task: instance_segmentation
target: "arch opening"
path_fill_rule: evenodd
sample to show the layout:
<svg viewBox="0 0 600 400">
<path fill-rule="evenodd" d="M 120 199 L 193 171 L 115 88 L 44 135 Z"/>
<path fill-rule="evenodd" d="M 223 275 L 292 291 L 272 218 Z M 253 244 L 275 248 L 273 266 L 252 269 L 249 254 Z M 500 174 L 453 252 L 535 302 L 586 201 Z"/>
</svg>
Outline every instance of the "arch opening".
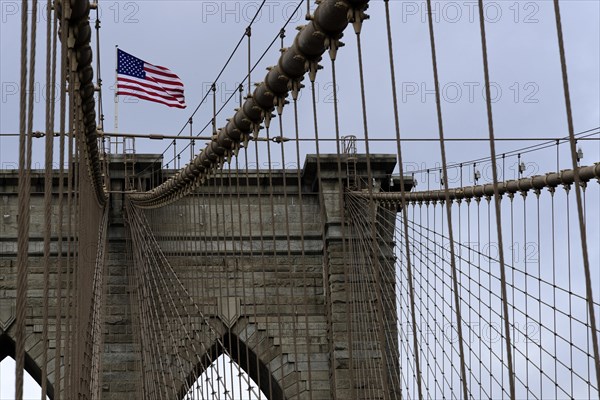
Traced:
<svg viewBox="0 0 600 400">
<path fill-rule="evenodd" d="M 0 335 L 0 399 L 8 399 L 15 398 L 15 367 L 16 369 L 15 354 L 16 348 L 15 343 L 7 334 Z M 23 398 L 39 398 L 41 394 L 42 371 L 32 358 L 26 352 L 25 357 L 25 367 L 23 393 Z M 46 399 L 51 400 L 54 398 L 54 391 L 52 383 L 48 381 L 47 388 Z"/>
<path fill-rule="evenodd" d="M 184 400 L 193 400 L 206 398 L 215 399 L 232 399 L 255 400 L 260 399 L 281 400 L 285 399 L 282 388 L 268 368 L 258 357 L 255 352 L 234 334 L 227 333 L 222 338 L 223 347 L 219 343 L 215 343 L 210 350 L 206 352 L 186 380 L 186 387 L 182 389 L 180 398 Z"/>
</svg>

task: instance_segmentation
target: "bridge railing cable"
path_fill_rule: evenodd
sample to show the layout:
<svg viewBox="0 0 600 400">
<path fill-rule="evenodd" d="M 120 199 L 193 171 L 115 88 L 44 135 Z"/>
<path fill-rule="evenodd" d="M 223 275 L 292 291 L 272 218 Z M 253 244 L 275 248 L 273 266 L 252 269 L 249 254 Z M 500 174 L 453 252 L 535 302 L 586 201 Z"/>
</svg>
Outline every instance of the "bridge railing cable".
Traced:
<svg viewBox="0 0 600 400">
<path fill-rule="evenodd" d="M 419 374 L 411 360 L 420 357 L 437 362 L 428 364 L 422 371 L 424 396 L 436 398 L 457 395 L 460 387 L 455 384 L 461 379 L 456 343 L 458 332 L 456 319 L 452 318 L 454 288 L 449 259 L 450 248 L 455 247 L 457 272 L 466 342 L 465 361 L 469 367 L 467 376 L 469 395 L 475 397 L 510 396 L 505 374 L 499 372 L 498 368 L 508 369 L 506 355 L 502 350 L 504 340 L 501 304 L 498 246 L 493 227 L 491 193 L 470 197 L 451 198 L 451 212 L 456 216 L 454 241 L 449 240 L 449 227 L 444 225 L 445 203 L 444 193 L 417 201 L 399 198 L 393 202 L 382 196 L 376 200 L 380 216 L 375 222 L 363 216 L 367 200 L 366 192 L 347 192 L 347 203 L 350 226 L 356 226 L 355 247 L 363 247 L 362 254 L 371 255 L 368 224 L 376 223 L 381 255 L 386 254 L 385 246 L 380 247 L 393 232 L 395 239 L 393 257 L 384 258 L 381 267 L 387 274 L 395 270 L 396 292 L 388 293 L 383 301 L 398 312 L 393 321 L 397 324 L 398 340 L 404 374 Z M 600 390 L 593 380 L 594 368 L 593 338 L 579 340 L 574 333 L 594 329 L 584 310 L 573 308 L 586 302 L 585 285 L 579 280 L 584 273 L 575 266 L 581 262 L 580 257 L 557 250 L 555 242 L 559 238 L 569 247 L 577 239 L 567 233 L 576 227 L 577 222 L 569 219 L 569 198 L 574 184 L 572 175 L 560 183 L 550 181 L 543 187 L 524 187 L 513 193 L 502 192 L 502 206 L 507 218 L 507 255 L 505 262 L 508 306 L 511 317 L 511 345 L 515 359 L 515 392 L 517 398 L 580 397 L 596 398 Z M 416 326 L 411 327 L 407 270 L 407 256 L 414 266 Z M 597 185 L 587 186 L 588 179 L 581 178 L 588 199 L 598 198 Z M 415 381 L 409 382 L 400 377 L 405 395 L 416 393 Z M 401 244 L 404 239 L 403 219 L 408 220 L 410 253 Z M 353 280 L 357 293 L 368 288 L 364 278 Z M 352 262 L 352 268 L 360 268 L 373 262 Z M 420 344 L 415 355 L 411 340 L 416 337 Z M 589 235 L 597 235 L 597 227 L 592 227 Z M 361 276 L 369 273 L 367 269 L 362 269 Z M 550 216 L 540 213 L 550 209 Z M 593 306 L 598 307 L 600 303 L 596 298 Z"/>
<path fill-rule="evenodd" d="M 193 119 L 212 91 L 212 87 L 218 84 L 220 78 L 225 72 L 231 61 L 239 49 L 244 40 L 247 35 L 248 29 L 252 29 L 251 28 L 258 17 L 261 13 L 266 1 L 267 0 L 263 0 L 257 9 L 245 30 L 227 59 L 214 80 L 203 96 L 200 102 L 196 107 L 188 119 L 181 128 L 177 134 L 180 137 L 187 127 L 193 124 Z M 162 156 L 164 156 L 173 144 L 171 143 L 162 151 Z M 182 154 L 184 150 L 188 148 L 189 145 L 182 149 L 179 154 Z M 171 161 L 165 163 L 163 164 L 168 164 L 178 156 L 176 155 Z M 155 162 L 160 160 L 156 159 Z M 207 125 L 210 124 L 210 120 Z"/>
<path fill-rule="evenodd" d="M 263 60 L 275 44 L 278 38 L 280 38 L 281 32 L 285 30 L 292 20 L 294 16 L 305 0 L 300 0 L 280 30 L 267 46 L 255 62 L 249 67 L 249 71 L 240 79 L 240 83 L 250 79 L 251 75 Z M 231 101 L 236 95 L 236 91 L 233 91 L 219 108 L 216 112 L 214 116 L 207 121 L 201 130 L 194 135 L 198 137 L 204 133 L 209 126 L 214 123 L 215 118 L 220 115 L 223 110 Z M 216 86 L 219 79 L 225 70 L 225 66 L 211 85 L 211 89 L 207 90 L 202 102 L 194 112 L 194 113 L 176 136 L 180 136 L 188 125 L 191 127 L 190 122 L 201 105 L 206 99 L 208 95 L 212 92 L 212 88 Z M 165 166 L 175 162 L 191 145 L 191 142 L 186 145 L 170 159 L 166 162 L 162 161 Z M 240 41 L 236 47 L 236 50 L 247 35 L 248 31 L 240 38 Z M 147 172 L 150 167 L 147 167 L 136 175 L 140 175 L 140 176 Z M 169 145 L 162 154 L 162 157 L 167 152 L 171 145 Z M 239 92 L 242 93 L 243 89 L 243 85 L 240 84 Z M 257 12 L 252 21 L 256 20 Z M 161 158 L 157 158 L 155 162 L 159 161 Z M 248 28 L 251 28 L 252 24 L 250 24 Z M 230 58 L 233 57 L 233 53 Z"/>
<path fill-rule="evenodd" d="M 78 0 L 73 2 L 70 14 L 65 26 L 60 27 L 73 34 L 74 41 L 68 52 L 71 63 L 76 69 L 74 76 L 75 81 L 70 82 L 70 85 L 75 86 L 74 92 L 78 99 L 77 106 L 81 112 L 79 118 L 84 133 L 82 138 L 85 162 L 93 183 L 97 201 L 101 204 L 107 203 L 100 153 L 98 149 L 98 127 L 96 121 L 96 113 L 95 86 L 93 82 L 94 72 L 92 65 L 93 52 L 90 45 L 91 35 L 91 28 L 89 19 L 90 3 L 86 0 Z M 59 18 L 64 7 L 59 3 L 58 14 Z M 63 47 L 69 45 L 63 43 Z"/>
<path fill-rule="evenodd" d="M 227 158 L 237 154 L 241 143 L 247 143 L 250 133 L 258 134 L 262 121 L 268 128 L 272 112 L 276 106 L 283 107 L 285 99 L 290 91 L 296 98 L 301 87 L 300 81 L 307 72 L 313 77 L 319 68 L 318 61 L 323 53 L 331 46 L 337 46 L 337 42 L 348 23 L 348 16 L 355 17 L 357 11 L 365 8 L 367 1 L 348 2 L 344 1 L 325 0 L 321 2 L 315 10 L 313 19 L 299 31 L 292 46 L 283 51 L 277 65 L 270 69 L 264 81 L 257 86 L 252 95 L 247 98 L 243 105 L 200 154 L 174 177 L 149 192 L 132 195 L 132 199 L 138 206 L 153 207 L 170 202 L 188 193 L 195 184 L 215 171 Z"/>
</svg>

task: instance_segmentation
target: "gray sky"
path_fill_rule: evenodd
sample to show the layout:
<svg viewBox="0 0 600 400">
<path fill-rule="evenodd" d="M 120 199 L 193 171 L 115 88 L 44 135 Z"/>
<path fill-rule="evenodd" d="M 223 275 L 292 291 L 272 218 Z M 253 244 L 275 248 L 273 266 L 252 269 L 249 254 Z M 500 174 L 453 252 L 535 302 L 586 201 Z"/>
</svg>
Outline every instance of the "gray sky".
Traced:
<svg viewBox="0 0 600 400">
<path fill-rule="evenodd" d="M 113 92 L 116 45 L 136 56 L 154 64 L 166 66 L 178 74 L 185 84 L 188 109 L 172 109 L 162 105 L 123 97 L 119 99 L 119 132 L 177 134 L 201 99 L 245 29 L 260 1 L 100 1 L 102 77 L 104 84 L 105 131 L 112 131 L 114 118 Z M 490 71 L 493 86 L 495 126 L 497 137 L 567 135 L 552 2 L 488 1 L 486 7 Z M 475 0 L 436 3 L 436 30 L 445 130 L 447 137 L 484 137 L 487 133 L 478 20 Z M 429 44 L 424 1 L 392 1 L 393 26 L 402 133 L 404 137 L 433 137 L 437 131 Z M 563 1 L 562 10 L 576 132 L 600 126 L 600 74 L 599 5 L 597 1 Z M 372 1 L 369 11 L 372 19 L 364 23 L 363 35 L 370 136 L 375 137 L 393 136 L 383 1 Z M 2 114 L 0 129 L 3 133 L 18 133 L 18 109 L 20 2 L 1 0 L 1 50 Z M 362 136 L 355 40 L 349 29 L 338 57 L 338 79 L 342 134 Z M 292 1 L 268 1 L 253 27 L 252 52 L 254 61 L 261 54 L 297 3 Z M 329 61 L 325 59 L 317 83 L 321 137 L 334 138 L 332 116 L 332 88 Z M 45 17 L 40 10 L 37 80 L 35 129 L 43 130 L 45 80 L 42 68 L 45 58 Z M 222 103 L 246 73 L 246 48 L 243 44 L 219 83 L 218 103 Z M 407 145 L 405 162 L 436 164 L 439 158 L 438 146 L 428 143 Z M 310 92 L 306 90 L 299 103 L 302 137 L 314 137 L 310 115 Z M 16 139 L 1 138 L 0 162 L 5 168 L 16 162 Z M 194 132 L 198 132 L 211 118 L 212 106 L 208 101 L 194 117 Z M 253 81 L 264 78 L 266 66 L 274 64 L 278 56 L 276 44 L 253 75 Z M 137 142 L 137 152 L 160 152 L 166 146 L 155 141 Z M 465 145 L 448 144 L 450 161 L 465 161 Z M 295 26 L 305 21 L 301 13 L 294 17 L 287 31 L 286 46 L 292 41 Z M 234 102 L 226 106 L 218 120 L 219 127 L 233 114 Z M 284 115 L 285 135 L 292 136 L 292 115 L 290 109 Z M 485 155 L 489 150 L 484 146 L 471 146 L 467 155 Z M 499 144 L 499 152 L 520 147 L 523 143 Z M 597 145 L 586 152 L 589 156 L 600 151 Z M 42 162 L 38 147 L 34 162 Z M 373 152 L 384 151 L 385 147 L 374 146 Z M 306 152 L 314 152 L 314 146 L 307 146 Z"/>
<path fill-rule="evenodd" d="M 0 400 L 10 400 L 14 399 L 14 381 L 15 363 L 13 359 L 8 356 L 0 365 Z M 23 396 L 24 400 L 39 400 L 41 393 L 41 388 L 29 374 L 25 372 L 24 385 L 24 389 Z"/>
<path fill-rule="evenodd" d="M 102 78 L 104 83 L 105 131 L 113 131 L 114 110 L 113 93 L 116 45 L 147 62 L 168 67 L 180 76 L 185 85 L 188 109 L 182 110 L 129 98 L 119 98 L 119 132 L 177 134 L 202 98 L 256 11 L 259 1 L 100 1 Z M 497 137 L 561 137 L 568 135 L 564 105 L 552 1 L 486 1 L 488 48 L 494 103 L 494 124 Z M 487 130 L 479 27 L 476 0 L 435 2 L 436 34 L 445 133 L 447 137 L 487 137 Z M 438 136 L 425 1 L 394 1 L 390 2 L 400 105 L 400 123 L 403 137 L 416 138 Z M 575 132 L 600 127 L 600 1 L 561 1 Z M 373 0 L 368 11 L 372 18 L 365 22 L 362 34 L 370 137 L 393 137 L 394 133 L 383 1 Z M 18 133 L 18 109 L 20 1 L 0 0 L 0 76 L 1 88 L 0 133 Z M 355 38 L 349 27 L 337 60 L 341 133 L 363 137 Z M 252 59 L 257 60 L 294 8 L 296 1 L 267 1 L 267 5 L 253 26 Z M 330 63 L 326 56 L 317 78 L 320 137 L 335 138 Z M 411 143 L 403 147 L 406 171 L 439 168 L 439 145 L 435 143 Z M 45 75 L 41 67 L 45 62 L 45 15 L 40 11 L 36 79 L 35 130 L 44 130 Z M 244 42 L 219 82 L 218 108 L 246 74 L 246 46 Z M 449 162 L 461 162 L 488 156 L 489 150 L 487 143 L 449 142 L 447 146 Z M 555 148 L 524 155 L 528 168 L 525 175 L 541 174 L 556 169 Z M 299 102 L 301 137 L 314 138 L 310 94 L 306 87 Z M 15 168 L 17 161 L 17 138 L 0 138 L 0 168 Z M 600 161 L 600 140 L 580 143 L 584 154 L 583 165 Z M 277 43 L 252 75 L 254 81 L 263 80 L 266 66 L 275 64 L 279 53 Z M 209 100 L 194 117 L 194 134 L 210 121 L 213 106 Z M 168 142 L 137 141 L 137 152 L 161 153 Z M 288 27 L 285 44 L 289 45 L 295 33 L 294 27 L 305 22 L 303 5 Z M 590 234 L 592 265 L 599 265 L 598 234 L 597 229 Z M 530 145 L 536 142 L 498 142 L 498 154 Z M 293 136 L 293 114 L 289 106 L 284 113 L 284 136 Z M 220 127 L 234 113 L 236 100 L 226 106 L 217 120 Z M 43 164 L 43 143 L 37 139 L 33 162 L 39 169 Z M 370 152 L 396 153 L 388 143 L 373 143 Z M 507 159 L 506 179 L 515 177 L 516 157 Z M 561 169 L 569 168 L 568 147 L 561 145 Z M 295 161 L 293 142 L 287 142 L 286 160 Z M 590 221 L 600 221 L 598 206 L 588 209 Z M 315 153 L 314 143 L 303 142 L 302 153 Z M 426 188 L 427 174 L 418 174 L 419 189 Z M 335 145 L 329 142 L 322 145 L 321 152 L 335 152 Z M 430 175 L 435 188 L 439 183 L 439 174 Z M 489 180 L 489 168 L 484 170 L 484 180 Z M 278 129 L 275 122 L 271 135 L 278 135 Z"/>
</svg>

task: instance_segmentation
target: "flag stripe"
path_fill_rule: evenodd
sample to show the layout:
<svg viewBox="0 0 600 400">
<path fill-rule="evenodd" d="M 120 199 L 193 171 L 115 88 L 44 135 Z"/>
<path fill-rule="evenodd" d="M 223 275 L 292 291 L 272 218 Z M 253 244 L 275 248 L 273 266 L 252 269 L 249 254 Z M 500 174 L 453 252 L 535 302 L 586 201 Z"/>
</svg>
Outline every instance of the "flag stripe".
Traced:
<svg viewBox="0 0 600 400">
<path fill-rule="evenodd" d="M 175 89 L 179 89 L 183 91 L 183 85 L 169 80 L 166 80 L 160 77 L 155 76 L 151 74 L 147 74 L 145 78 L 161 84 L 165 86 L 165 87 L 169 87 Z"/>
<path fill-rule="evenodd" d="M 120 83 L 117 88 L 118 88 L 120 92 L 125 92 L 127 91 L 132 92 L 143 93 L 153 97 L 162 98 L 168 101 L 171 101 L 179 103 L 183 103 L 180 96 L 179 98 L 166 94 L 141 87 L 138 85 L 132 85 L 128 84 Z"/>
<path fill-rule="evenodd" d="M 166 105 L 170 107 L 183 108 L 187 107 L 186 106 L 176 101 L 169 101 L 161 98 L 148 95 L 138 92 L 122 91 L 120 90 L 116 93 L 119 95 L 124 95 L 136 97 L 141 99 L 155 102 L 160 103 Z"/>
<path fill-rule="evenodd" d="M 147 88 L 151 90 L 161 91 L 166 93 L 175 97 L 181 97 L 183 100 L 183 89 L 166 87 L 165 86 L 156 84 L 153 80 L 142 80 L 135 78 L 127 76 L 119 76 L 119 84 L 123 83 L 133 85 L 139 85 L 140 87 Z"/>
<path fill-rule="evenodd" d="M 117 76 L 117 95 L 130 95 L 145 100 L 157 102 L 172 107 L 185 108 L 184 86 L 180 78 L 166 67 L 158 66 L 153 65 L 135 57 L 119 49 L 118 51 Z"/>
<path fill-rule="evenodd" d="M 148 72 L 154 73 L 180 82 L 180 80 L 178 76 L 170 72 L 171 71 L 167 72 L 163 70 L 158 69 L 154 66 L 153 65 L 148 63 L 144 63 L 144 69 Z"/>
</svg>

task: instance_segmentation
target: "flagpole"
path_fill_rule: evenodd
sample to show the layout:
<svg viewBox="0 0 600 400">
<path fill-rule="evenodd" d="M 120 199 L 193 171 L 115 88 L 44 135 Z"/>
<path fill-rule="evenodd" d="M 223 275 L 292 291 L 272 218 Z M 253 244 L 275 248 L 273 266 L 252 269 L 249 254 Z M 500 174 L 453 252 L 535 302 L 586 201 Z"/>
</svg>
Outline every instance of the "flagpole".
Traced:
<svg viewBox="0 0 600 400">
<path fill-rule="evenodd" d="M 119 44 L 115 45 L 116 53 L 116 58 L 115 79 L 115 91 L 114 102 L 115 106 L 114 123 L 114 128 L 115 132 L 118 132 L 118 45 Z M 114 150 L 118 153 L 118 148 Z"/>
</svg>

